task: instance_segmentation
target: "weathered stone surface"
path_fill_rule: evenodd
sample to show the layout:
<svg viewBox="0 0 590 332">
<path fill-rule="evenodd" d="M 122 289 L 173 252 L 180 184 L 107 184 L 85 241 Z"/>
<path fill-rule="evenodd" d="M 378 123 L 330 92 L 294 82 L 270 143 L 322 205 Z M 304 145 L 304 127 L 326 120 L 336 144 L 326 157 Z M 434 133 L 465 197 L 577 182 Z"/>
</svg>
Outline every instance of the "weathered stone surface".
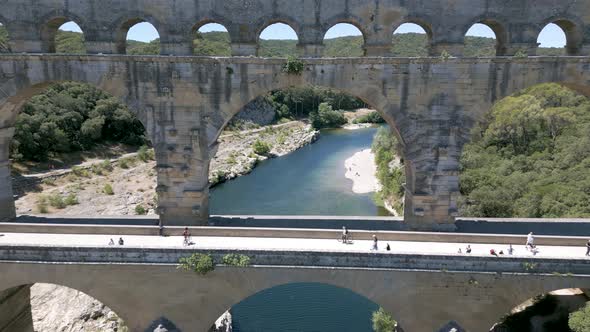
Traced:
<svg viewBox="0 0 590 332">
<path fill-rule="evenodd" d="M 436 331 L 451 318 L 468 331 L 486 331 L 505 314 L 516 306 L 533 297 L 553 290 L 576 287 L 590 288 L 590 278 L 586 275 L 559 276 L 550 274 L 528 273 L 453 272 L 449 266 L 448 272 L 435 268 L 423 269 L 354 268 L 286 266 L 260 266 L 244 268 L 218 267 L 205 277 L 176 269 L 174 264 L 150 264 L 144 260 L 144 264 L 82 263 L 65 263 L 42 264 L 34 262 L 3 262 L 0 266 L 0 289 L 9 289 L 16 285 L 43 282 L 63 285 L 83 292 L 101 301 L 119 315 L 133 332 L 145 332 L 147 327 L 152 327 L 151 332 L 159 325 L 151 325 L 159 317 L 164 317 L 181 331 L 207 331 L 219 316 L 231 306 L 252 295 L 269 288 L 290 283 L 306 282 L 323 283 L 349 289 L 369 299 L 395 315 L 401 326 L 408 331 Z M 532 258 L 490 258 L 486 257 L 472 257 L 473 264 L 483 267 L 510 265 L 517 266 Z M 365 263 L 384 262 L 398 255 L 365 254 L 360 261 Z M 274 255 L 275 259 L 286 259 L 282 265 L 290 264 L 291 259 L 282 252 Z M 421 261 L 420 257 L 408 258 L 407 263 L 418 262 L 427 266 L 429 261 Z M 538 265 L 551 270 L 551 263 L 544 260 Z M 580 269 L 588 269 L 587 264 L 581 261 L 575 264 Z M 461 265 L 454 257 L 449 257 L 448 264 Z M 574 264 L 564 260 L 563 264 Z"/>
<path fill-rule="evenodd" d="M 312 0 L 176 0 L 173 4 L 156 0 L 88 0 L 84 1 L 52 0 L 35 1 L 34 5 L 24 3 L 20 0 L 3 0 L 1 18 L 11 37 L 11 49 L 15 52 L 55 52 L 55 35 L 60 25 L 73 19 L 84 30 L 87 52 L 107 54 L 125 53 L 127 31 L 137 21 L 151 22 L 158 30 L 161 41 L 161 55 L 187 55 L 192 53 L 192 30 L 210 22 L 222 23 L 228 31 L 232 42 L 232 53 L 237 56 L 254 55 L 258 52 L 259 33 L 267 26 L 276 22 L 284 22 L 294 29 L 299 39 L 298 50 L 304 56 L 318 56 L 322 55 L 324 34 L 335 24 L 344 22 L 353 24 L 362 31 L 365 41 L 364 50 L 368 56 L 388 56 L 393 32 L 403 23 L 410 22 L 421 25 L 430 38 L 430 54 L 439 56 L 443 50 L 455 55 L 462 55 L 466 31 L 476 22 L 487 24 L 497 34 L 497 55 L 514 54 L 520 50 L 534 56 L 537 48 L 537 36 L 547 23 L 553 22 L 559 25 L 567 35 L 567 52 L 572 55 L 588 54 L 590 42 L 589 17 L 583 14 L 590 11 L 589 0 L 573 1 L 531 0 L 499 1 L 473 0 L 435 0 L 423 2 L 390 0 L 346 1 Z"/>
<path fill-rule="evenodd" d="M 113 332 L 121 331 L 122 322 L 113 311 L 100 302 L 81 292 L 70 288 L 49 284 L 38 283 L 31 287 L 30 305 L 33 319 L 34 328 L 36 332 L 79 332 L 90 331 Z"/>
<path fill-rule="evenodd" d="M 305 59 L 305 71 L 300 75 L 289 75 L 282 70 L 286 61 L 279 59 L 86 56 L 7 55 L 0 58 L 0 87 L 5 93 L 0 99 L 0 128 L 13 128 L 18 106 L 51 81 L 70 80 L 92 84 L 122 99 L 144 124 L 155 147 L 157 164 L 159 212 L 165 224 L 188 225 L 205 224 L 208 217 L 209 165 L 218 147 L 218 139 L 225 125 L 250 101 L 273 90 L 291 86 L 314 85 L 336 89 L 360 98 L 379 111 L 398 136 L 406 169 L 405 222 L 417 229 L 452 229 L 459 195 L 459 159 L 464 145 L 470 140 L 471 127 L 489 111 L 495 101 L 514 92 L 539 83 L 558 82 L 590 96 L 590 58 L 572 57 L 452 59 L 427 58 L 422 59 L 373 58 L 337 59 Z M 14 218 L 14 208 L 9 191 L 8 164 L 0 162 L 0 188 L 8 188 L 0 195 L 0 219 Z M 0 135 L 0 146 L 8 146 L 11 135 Z"/>
<path fill-rule="evenodd" d="M 230 122 L 231 126 L 241 129 L 252 129 L 257 127 L 255 126 L 263 126 L 271 124 L 274 121 L 276 114 L 274 107 L 267 101 L 263 98 L 257 98 L 246 105 Z"/>
<path fill-rule="evenodd" d="M 0 287 L 3 291 L 0 291 L 0 332 L 11 332 L 15 331 L 30 332 L 34 332 L 31 312 L 30 297 L 30 291 L 31 285 L 23 285 L 7 289 Z"/>
</svg>

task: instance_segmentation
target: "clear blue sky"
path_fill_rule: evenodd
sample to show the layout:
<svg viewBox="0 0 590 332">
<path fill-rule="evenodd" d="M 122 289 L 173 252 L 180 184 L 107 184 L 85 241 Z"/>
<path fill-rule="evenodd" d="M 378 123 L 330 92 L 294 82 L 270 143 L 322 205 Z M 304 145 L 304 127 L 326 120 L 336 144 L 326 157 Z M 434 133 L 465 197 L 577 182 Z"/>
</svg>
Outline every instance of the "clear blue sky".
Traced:
<svg viewBox="0 0 590 332">
<path fill-rule="evenodd" d="M 565 34 L 556 24 L 548 24 L 541 32 L 538 39 L 542 47 L 564 47 L 566 42 Z M 268 27 L 261 33 L 260 38 L 266 39 L 297 40 L 296 32 L 285 24 L 278 23 Z M 156 29 L 151 24 L 143 22 L 134 26 L 129 30 L 128 39 L 148 42 L 159 37 Z M 357 36 L 362 34 L 355 26 L 348 24 L 337 24 L 328 31 L 324 37 L 328 39 L 345 36 Z M 465 34 L 468 36 L 475 36 L 495 38 L 493 31 L 485 25 L 481 24 L 476 24 Z M 419 25 L 411 24 L 404 24 L 397 29 L 395 33 L 425 33 Z M 226 31 L 224 27 L 218 24 L 207 24 L 199 30 L 203 32 L 218 31 Z M 79 26 L 72 22 L 68 22 L 60 28 L 62 30 L 80 32 Z"/>
</svg>

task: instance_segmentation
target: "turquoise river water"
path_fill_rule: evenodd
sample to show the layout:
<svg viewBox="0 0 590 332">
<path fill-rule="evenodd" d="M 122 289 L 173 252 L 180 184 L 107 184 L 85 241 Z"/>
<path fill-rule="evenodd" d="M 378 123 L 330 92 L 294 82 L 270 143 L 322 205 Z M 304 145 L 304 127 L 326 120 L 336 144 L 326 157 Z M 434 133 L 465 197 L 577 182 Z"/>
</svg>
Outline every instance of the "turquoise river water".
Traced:
<svg viewBox="0 0 590 332">
<path fill-rule="evenodd" d="M 285 156 L 263 162 L 250 174 L 212 188 L 210 205 L 212 213 L 230 215 L 346 215 L 365 216 L 388 215 L 386 211 L 373 204 L 372 194 L 359 195 L 352 192 L 352 181 L 344 177 L 345 172 L 344 161 L 357 152 L 370 147 L 377 128 L 355 130 L 332 130 L 322 131 L 321 138 L 315 143 Z M 236 332 L 371 332 L 371 313 L 379 308 L 376 304 L 348 290 L 328 285 L 304 283 L 284 285 L 268 289 L 252 296 L 235 305 L 231 310 L 234 322 L 233 327 Z"/>
<path fill-rule="evenodd" d="M 217 186 L 211 190 L 210 207 L 212 214 L 235 215 L 326 215 L 371 216 L 389 215 L 386 210 L 375 205 L 371 194 L 356 194 L 352 192 L 352 181 L 345 178 L 344 162 L 354 154 L 370 147 L 377 128 L 354 130 L 323 130 L 320 139 L 315 143 L 282 157 L 266 161 L 257 166 L 252 173 Z"/>
</svg>

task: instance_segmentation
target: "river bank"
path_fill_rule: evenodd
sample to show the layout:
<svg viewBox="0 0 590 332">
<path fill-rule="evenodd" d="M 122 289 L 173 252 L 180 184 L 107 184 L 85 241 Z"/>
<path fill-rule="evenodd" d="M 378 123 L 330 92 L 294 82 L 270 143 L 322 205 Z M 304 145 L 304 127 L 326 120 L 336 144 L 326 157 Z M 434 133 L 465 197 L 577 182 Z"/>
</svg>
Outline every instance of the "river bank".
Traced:
<svg viewBox="0 0 590 332">
<path fill-rule="evenodd" d="M 142 161 L 136 153 L 123 155 L 120 157 L 106 160 L 97 160 L 70 168 L 37 173 L 32 176 L 20 175 L 13 177 L 13 190 L 18 197 L 16 204 L 18 214 L 37 214 L 42 213 L 68 215 L 117 215 L 156 214 L 156 197 L 155 192 L 156 182 L 155 161 L 150 157 Z M 279 156 L 283 156 L 314 142 L 319 138 L 319 132 L 312 129 L 310 125 L 301 121 L 293 121 L 282 125 L 269 126 L 253 130 L 224 133 L 219 140 L 220 144 L 216 155 L 210 165 L 209 180 L 212 185 L 227 181 L 251 172 L 260 161 Z M 269 146 L 269 152 L 263 155 L 255 154 L 253 146 L 257 140 Z M 107 184 L 111 190 L 106 190 Z M 72 198 L 65 202 L 68 197 Z"/>
</svg>

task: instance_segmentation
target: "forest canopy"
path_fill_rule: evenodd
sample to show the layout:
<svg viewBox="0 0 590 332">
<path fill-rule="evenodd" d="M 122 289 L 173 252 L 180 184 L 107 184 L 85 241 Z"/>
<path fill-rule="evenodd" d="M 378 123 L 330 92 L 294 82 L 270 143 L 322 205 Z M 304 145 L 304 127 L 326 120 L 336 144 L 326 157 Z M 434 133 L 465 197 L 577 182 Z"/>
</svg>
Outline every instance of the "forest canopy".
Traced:
<svg viewBox="0 0 590 332">
<path fill-rule="evenodd" d="M 119 142 L 131 145 L 140 145 L 145 144 L 144 127 L 128 109 L 117 100 L 100 90 L 86 84 L 70 82 L 66 83 L 54 84 L 41 94 L 32 97 L 22 108 L 15 124 L 15 132 L 11 147 L 11 158 L 18 160 L 30 160 L 39 161 L 46 160 L 51 154 L 86 150 L 101 142 Z"/>
<path fill-rule="evenodd" d="M 499 101 L 486 119 L 474 130 L 472 142 L 464 148 L 461 163 L 462 170 L 460 180 L 462 194 L 461 215 L 475 217 L 521 217 L 540 218 L 563 217 L 590 217 L 590 125 L 590 103 L 589 99 L 563 86 L 551 83 L 533 87 Z"/>
</svg>

